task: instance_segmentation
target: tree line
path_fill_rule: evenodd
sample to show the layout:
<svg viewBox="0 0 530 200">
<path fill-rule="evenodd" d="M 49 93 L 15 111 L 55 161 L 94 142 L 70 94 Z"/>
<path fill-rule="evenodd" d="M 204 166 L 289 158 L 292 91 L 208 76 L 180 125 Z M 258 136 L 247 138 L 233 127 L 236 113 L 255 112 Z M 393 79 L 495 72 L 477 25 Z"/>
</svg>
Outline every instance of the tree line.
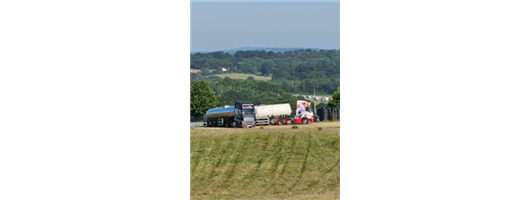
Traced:
<svg viewBox="0 0 530 200">
<path fill-rule="evenodd" d="M 200 69 L 202 73 L 191 74 L 191 82 L 209 75 L 224 73 L 222 68 L 228 69 L 228 72 L 232 72 L 254 74 L 265 76 L 272 76 L 272 82 L 285 91 L 291 93 L 312 93 L 314 88 L 317 92 L 331 94 L 340 88 L 340 50 L 309 50 L 300 50 L 283 52 L 261 51 L 238 51 L 233 54 L 223 52 L 201 53 L 196 53 L 191 55 L 191 69 Z"/>
</svg>

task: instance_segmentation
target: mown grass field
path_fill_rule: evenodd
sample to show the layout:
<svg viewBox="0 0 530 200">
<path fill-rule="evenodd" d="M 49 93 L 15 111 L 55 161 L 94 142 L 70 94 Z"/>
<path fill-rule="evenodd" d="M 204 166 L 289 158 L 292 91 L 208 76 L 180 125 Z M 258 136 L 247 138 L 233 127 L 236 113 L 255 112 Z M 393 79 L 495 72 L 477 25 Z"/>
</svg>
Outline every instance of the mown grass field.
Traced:
<svg viewBox="0 0 530 200">
<path fill-rule="evenodd" d="M 272 77 L 268 76 L 261 76 L 252 74 L 236 73 L 226 73 L 222 74 L 216 74 L 212 76 L 217 76 L 222 78 L 227 77 L 231 78 L 232 79 L 246 79 L 250 76 L 251 76 L 255 78 L 255 80 L 259 80 L 268 81 L 272 79 Z"/>
<path fill-rule="evenodd" d="M 262 129 L 258 127 L 249 129 L 191 127 L 191 199 L 340 199 L 340 122 L 318 122 L 310 125 L 299 125 L 297 129 L 293 129 L 289 126 L 269 126 Z"/>
</svg>

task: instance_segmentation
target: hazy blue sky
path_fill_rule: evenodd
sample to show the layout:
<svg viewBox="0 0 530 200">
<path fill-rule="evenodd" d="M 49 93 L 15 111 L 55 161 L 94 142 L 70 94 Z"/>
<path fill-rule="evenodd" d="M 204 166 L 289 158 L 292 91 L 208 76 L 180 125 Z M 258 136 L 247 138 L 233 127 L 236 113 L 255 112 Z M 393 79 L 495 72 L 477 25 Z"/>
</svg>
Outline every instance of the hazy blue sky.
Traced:
<svg viewBox="0 0 530 200">
<path fill-rule="evenodd" d="M 340 5 L 339 1 L 325 2 L 205 2 L 191 1 L 191 51 L 212 51 L 229 49 L 241 47 L 297 47 L 331 49 L 340 49 Z"/>
</svg>

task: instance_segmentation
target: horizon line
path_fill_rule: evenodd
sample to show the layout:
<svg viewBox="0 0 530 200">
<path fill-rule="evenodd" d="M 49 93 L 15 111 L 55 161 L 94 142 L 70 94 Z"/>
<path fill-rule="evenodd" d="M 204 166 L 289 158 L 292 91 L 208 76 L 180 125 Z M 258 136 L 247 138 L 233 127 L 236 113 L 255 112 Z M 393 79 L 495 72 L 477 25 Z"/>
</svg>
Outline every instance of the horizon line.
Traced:
<svg viewBox="0 0 530 200">
<path fill-rule="evenodd" d="M 326 50 L 340 50 L 340 48 L 327 48 L 309 47 L 237 47 L 239 48 L 234 48 L 218 50 L 194 50 L 196 51 L 190 50 L 190 52 L 217 52 L 221 51 L 221 52 L 234 50 L 241 49 L 245 49 L 247 48 L 251 50 L 253 49 L 254 50 L 267 48 L 274 49 L 296 49 L 303 50 L 310 49 L 315 50 L 313 49 Z M 249 51 L 247 50 L 238 50 L 241 51 Z"/>
</svg>

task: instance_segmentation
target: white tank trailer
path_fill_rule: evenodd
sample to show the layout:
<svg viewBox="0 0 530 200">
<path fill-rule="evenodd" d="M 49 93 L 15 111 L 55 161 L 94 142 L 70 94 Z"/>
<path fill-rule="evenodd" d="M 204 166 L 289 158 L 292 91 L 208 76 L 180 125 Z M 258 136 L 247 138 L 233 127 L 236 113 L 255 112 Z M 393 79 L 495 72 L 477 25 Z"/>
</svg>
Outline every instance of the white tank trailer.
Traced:
<svg viewBox="0 0 530 200">
<path fill-rule="evenodd" d="M 244 102 L 238 102 L 233 106 L 227 106 L 209 109 L 206 113 L 204 117 L 206 122 L 207 127 L 255 127 L 254 106 L 252 103 Z"/>
<path fill-rule="evenodd" d="M 264 105 L 255 106 L 256 119 L 257 118 L 268 117 L 284 115 L 290 116 L 292 111 L 290 105 L 287 103 L 284 104 Z"/>
<path fill-rule="evenodd" d="M 305 101 L 298 100 L 297 103 L 297 107 L 293 116 L 290 104 L 286 103 L 282 104 L 260 105 L 255 106 L 256 120 L 256 125 L 275 125 L 306 124 L 314 122 L 313 112 L 310 108 L 312 103 Z"/>
<path fill-rule="evenodd" d="M 286 118 L 291 115 L 292 111 L 290 106 L 287 102 L 283 104 L 263 105 L 255 106 L 256 120 L 256 124 L 259 125 L 266 125 L 271 124 L 270 121 L 271 119 L 282 118 Z M 289 121 L 289 125 L 290 123 L 292 121 Z"/>
</svg>

